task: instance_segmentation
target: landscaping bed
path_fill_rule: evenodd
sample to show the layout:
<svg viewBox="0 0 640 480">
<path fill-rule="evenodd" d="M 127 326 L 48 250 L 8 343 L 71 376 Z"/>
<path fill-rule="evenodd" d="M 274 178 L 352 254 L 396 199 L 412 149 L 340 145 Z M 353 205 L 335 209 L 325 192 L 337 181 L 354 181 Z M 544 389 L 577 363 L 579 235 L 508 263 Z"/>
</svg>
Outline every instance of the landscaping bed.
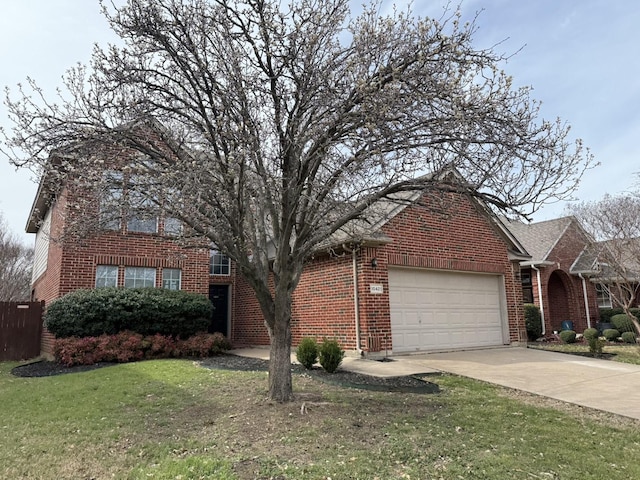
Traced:
<svg viewBox="0 0 640 480">
<path fill-rule="evenodd" d="M 411 393 L 436 393 L 440 390 L 437 385 L 425 380 L 419 376 L 376 377 L 357 373 L 341 369 L 334 373 L 327 373 L 323 369 L 315 367 L 309 371 L 298 364 L 292 364 L 292 373 L 299 375 L 308 375 L 319 381 L 339 386 L 379 391 Z M 56 362 L 46 361 L 38 361 L 15 367 L 11 372 L 14 376 L 23 377 L 41 377 L 82 372 L 115 365 L 115 363 L 102 362 L 91 365 L 80 365 L 68 367 Z M 230 354 L 220 354 L 209 358 L 196 360 L 199 365 L 206 368 L 242 371 L 268 371 L 268 360 L 246 357 Z"/>
</svg>

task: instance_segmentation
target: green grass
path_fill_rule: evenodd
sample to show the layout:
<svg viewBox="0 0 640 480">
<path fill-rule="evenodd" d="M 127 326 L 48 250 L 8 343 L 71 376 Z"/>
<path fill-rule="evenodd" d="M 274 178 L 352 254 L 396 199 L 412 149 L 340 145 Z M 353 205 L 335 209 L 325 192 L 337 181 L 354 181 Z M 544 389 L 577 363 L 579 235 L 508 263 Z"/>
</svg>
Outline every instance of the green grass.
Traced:
<svg viewBox="0 0 640 480">
<path fill-rule="evenodd" d="M 640 478 L 640 465 L 635 458 L 640 445 L 640 422 L 506 390 L 463 378 L 447 375 L 428 378 L 441 386 L 442 394 L 426 395 L 372 392 L 331 386 L 301 375 L 294 378 L 297 401 L 282 406 L 266 400 L 266 374 L 207 370 L 183 360 L 162 360 L 120 365 L 82 373 L 35 379 L 16 378 L 8 374 L 14 363 L 0 363 L 0 478 L 25 479 L 93 478 L 140 479 L 417 479 L 619 479 Z"/>
<path fill-rule="evenodd" d="M 633 345 L 607 342 L 602 352 L 616 355 L 610 359 L 614 361 L 640 365 L 640 345 Z M 589 352 L 589 348 L 587 344 L 579 344 L 539 344 L 531 345 L 530 348 L 534 348 L 566 353 L 585 353 Z"/>
</svg>

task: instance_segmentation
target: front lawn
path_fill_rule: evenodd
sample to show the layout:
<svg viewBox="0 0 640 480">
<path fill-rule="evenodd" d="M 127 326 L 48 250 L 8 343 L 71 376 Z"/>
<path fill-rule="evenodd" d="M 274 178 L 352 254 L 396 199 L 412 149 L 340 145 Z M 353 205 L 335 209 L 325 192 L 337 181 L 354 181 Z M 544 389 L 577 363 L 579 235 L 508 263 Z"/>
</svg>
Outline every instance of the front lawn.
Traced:
<svg viewBox="0 0 640 480">
<path fill-rule="evenodd" d="M 608 354 L 614 354 L 611 360 L 615 361 L 640 365 L 640 345 L 635 345 L 607 342 L 603 349 L 603 353 Z M 589 353 L 589 348 L 586 343 L 563 344 L 559 343 L 538 343 L 532 344 L 528 347 L 566 353 Z"/>
<path fill-rule="evenodd" d="M 33 479 L 326 479 L 581 479 L 619 479 L 640 478 L 640 464 L 635 455 L 640 447 L 640 422 L 495 387 L 477 381 L 446 375 L 428 378 L 441 386 L 441 394 L 427 395 L 374 392 L 330 386 L 308 376 L 294 376 L 297 401 L 283 406 L 266 401 L 266 373 L 208 370 L 186 360 L 158 360 L 114 366 L 86 372 L 43 378 L 15 378 L 8 373 L 15 363 L 0 363 L 0 478 Z"/>
</svg>

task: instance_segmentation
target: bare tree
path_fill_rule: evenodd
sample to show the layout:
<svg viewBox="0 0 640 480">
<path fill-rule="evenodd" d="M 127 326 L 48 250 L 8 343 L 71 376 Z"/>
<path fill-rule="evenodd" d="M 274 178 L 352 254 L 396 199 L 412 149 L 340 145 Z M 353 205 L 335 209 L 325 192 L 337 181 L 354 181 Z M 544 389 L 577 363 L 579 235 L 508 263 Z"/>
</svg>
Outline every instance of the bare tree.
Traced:
<svg viewBox="0 0 640 480">
<path fill-rule="evenodd" d="M 602 283 L 607 289 L 613 301 L 620 306 L 633 322 L 638 332 L 640 332 L 639 319 L 629 310 L 639 301 L 640 282 L 640 194 L 634 193 L 615 196 L 605 195 L 601 200 L 581 203 L 572 207 L 571 212 L 581 223 L 592 239 L 585 252 L 592 264 L 594 279 Z"/>
<path fill-rule="evenodd" d="M 33 249 L 26 247 L 13 235 L 9 231 L 6 223 L 0 215 L 0 301 L 24 301 L 29 299 L 31 290 L 30 286 L 33 255 Z"/>
<path fill-rule="evenodd" d="M 410 10 L 381 17 L 379 3 L 370 4 L 357 18 L 350 18 L 349 0 L 130 0 L 125 7 L 104 9 L 108 21 L 125 46 L 96 47 L 90 66 L 71 69 L 66 77 L 67 90 L 55 104 L 42 97 L 36 84 L 5 100 L 17 127 L 3 149 L 16 165 L 38 166 L 63 182 L 103 169 L 112 144 L 137 152 L 126 160 L 141 181 L 148 201 L 159 205 L 230 256 L 256 293 L 271 339 L 269 396 L 283 402 L 292 397 L 290 365 L 291 337 L 291 299 L 307 259 L 335 233 L 344 233 L 374 202 L 408 190 L 443 190 L 467 192 L 510 214 L 530 215 L 548 200 L 568 197 L 592 160 L 579 141 L 569 142 L 568 127 L 562 122 L 539 120 L 538 103 L 530 98 L 530 88 L 513 89 L 511 79 L 498 68 L 505 57 L 492 49 L 478 50 L 472 44 L 476 21 L 462 24 L 460 12 L 448 12 L 441 20 L 414 18 Z M 455 169 L 464 182 L 432 174 Z M 50 151 L 65 152 L 55 164 L 47 163 Z"/>
</svg>

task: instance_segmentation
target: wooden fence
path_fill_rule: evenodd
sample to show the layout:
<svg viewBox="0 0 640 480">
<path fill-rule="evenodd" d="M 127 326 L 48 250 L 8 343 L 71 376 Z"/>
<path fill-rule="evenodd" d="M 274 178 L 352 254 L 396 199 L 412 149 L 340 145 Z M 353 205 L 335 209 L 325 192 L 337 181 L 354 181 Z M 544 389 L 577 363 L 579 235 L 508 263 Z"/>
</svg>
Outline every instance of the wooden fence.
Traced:
<svg viewBox="0 0 640 480">
<path fill-rule="evenodd" d="M 39 355 L 43 323 L 44 302 L 0 302 L 0 361 L 28 359 Z"/>
</svg>

